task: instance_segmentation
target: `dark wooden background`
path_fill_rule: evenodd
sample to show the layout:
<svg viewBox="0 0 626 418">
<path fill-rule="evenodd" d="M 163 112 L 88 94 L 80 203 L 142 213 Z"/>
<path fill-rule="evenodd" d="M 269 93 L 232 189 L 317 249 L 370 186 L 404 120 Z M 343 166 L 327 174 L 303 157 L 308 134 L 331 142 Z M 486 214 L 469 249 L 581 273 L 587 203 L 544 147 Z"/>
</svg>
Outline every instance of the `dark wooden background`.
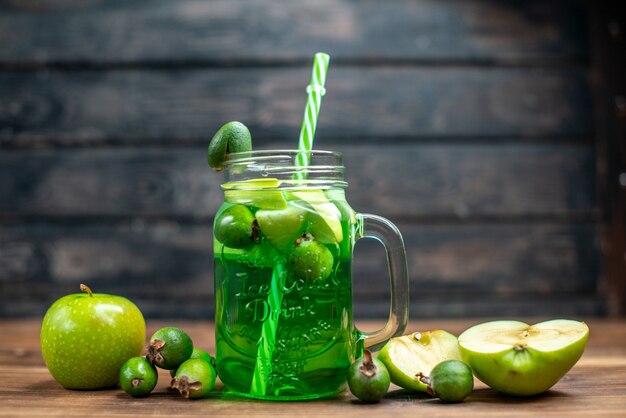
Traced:
<svg viewBox="0 0 626 418">
<path fill-rule="evenodd" d="M 394 221 L 404 234 L 411 276 L 411 317 L 608 315 L 623 312 L 626 276 L 618 258 L 625 231 L 611 229 L 625 218 L 619 209 L 607 209 L 611 201 L 624 202 L 623 190 L 606 179 L 623 169 L 621 157 L 606 169 L 607 156 L 619 154 L 624 122 L 609 128 L 616 118 L 603 119 L 599 111 L 611 106 L 618 75 L 606 85 L 607 59 L 618 60 L 624 40 L 606 29 L 612 14 L 582 1 L 387 1 L 364 0 L 276 1 L 0 0 L 0 294 L 0 317 L 40 316 L 53 300 L 87 282 L 95 291 L 123 294 L 136 302 L 147 317 L 210 318 L 213 314 L 211 221 L 222 199 L 219 187 L 222 177 L 210 171 L 205 162 L 206 145 L 215 130 L 228 120 L 240 120 L 251 128 L 255 148 L 296 147 L 313 53 L 322 50 L 332 55 L 315 147 L 345 152 L 349 201 L 357 211 L 376 213 Z M 355 254 L 355 304 L 357 317 L 384 317 L 389 310 L 384 252 L 375 244 L 358 243 Z"/>
</svg>

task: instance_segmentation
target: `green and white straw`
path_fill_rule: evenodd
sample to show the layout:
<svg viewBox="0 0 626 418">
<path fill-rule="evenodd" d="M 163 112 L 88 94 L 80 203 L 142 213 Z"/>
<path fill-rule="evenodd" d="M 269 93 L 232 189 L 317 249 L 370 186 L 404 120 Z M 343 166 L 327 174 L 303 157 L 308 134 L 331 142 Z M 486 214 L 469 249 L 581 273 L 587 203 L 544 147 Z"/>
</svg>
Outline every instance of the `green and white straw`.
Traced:
<svg viewBox="0 0 626 418">
<path fill-rule="evenodd" d="M 251 394 L 263 396 L 266 395 L 267 382 L 267 378 L 271 373 L 272 369 L 271 364 L 272 357 L 275 345 L 277 326 L 281 308 L 283 293 L 281 283 L 284 272 L 283 266 L 277 262 L 273 271 L 270 290 L 268 296 L 269 313 L 262 326 L 261 337 L 258 343 L 257 355 L 254 373 L 251 388 Z"/>
<path fill-rule="evenodd" d="M 283 295 L 284 266 L 280 263 L 276 263 L 273 272 L 268 297 L 269 313 L 262 326 L 261 335 L 258 344 L 256 363 L 251 385 L 250 394 L 256 396 L 266 396 L 269 377 L 272 373 L 272 359 L 276 341 L 276 336 Z M 307 102 L 305 108 L 303 121 L 299 139 L 298 152 L 295 163 L 298 170 L 294 175 L 294 179 L 301 180 L 306 178 L 306 168 L 309 163 L 309 155 L 312 148 L 316 125 L 321 103 L 321 99 L 325 92 L 324 86 L 330 57 L 323 53 L 315 53 L 311 82 L 307 88 Z M 269 396 L 278 394 L 274 393 Z"/>
<path fill-rule="evenodd" d="M 303 120 L 299 137 L 298 152 L 296 159 L 296 167 L 303 169 L 298 170 L 294 176 L 295 179 L 302 180 L 306 178 L 306 173 L 305 169 L 309 163 L 309 158 L 312 147 L 319 113 L 321 105 L 322 97 L 325 93 L 325 87 L 326 75 L 330 59 L 329 55 L 322 53 L 316 53 L 315 55 L 310 83 L 307 87 L 307 100 L 304 112 Z"/>
</svg>

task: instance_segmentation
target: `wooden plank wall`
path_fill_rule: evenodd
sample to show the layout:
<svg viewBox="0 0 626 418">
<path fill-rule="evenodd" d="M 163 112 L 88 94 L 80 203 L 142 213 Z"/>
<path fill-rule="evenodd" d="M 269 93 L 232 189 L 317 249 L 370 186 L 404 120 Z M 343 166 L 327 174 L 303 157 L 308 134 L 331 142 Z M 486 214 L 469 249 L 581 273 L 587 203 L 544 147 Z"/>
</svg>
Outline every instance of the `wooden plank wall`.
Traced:
<svg viewBox="0 0 626 418">
<path fill-rule="evenodd" d="M 603 259 L 600 283 L 607 296 L 609 316 L 626 316 L 626 76 L 626 2 L 615 0 L 594 4 L 590 11 L 592 26 L 592 43 L 598 47 L 593 49 L 592 58 L 592 82 L 594 86 L 597 163 L 599 193 L 602 209 L 602 217 L 600 237 Z"/>
<path fill-rule="evenodd" d="M 295 147 L 313 53 L 321 49 L 332 56 L 315 147 L 344 151 L 349 185 L 348 199 L 357 211 L 381 214 L 398 224 L 405 237 L 411 276 L 411 317 L 604 315 L 607 297 L 599 290 L 598 214 L 587 6 L 577 1 L 336 0 L 302 1 L 176 0 L 111 0 L 19 1 L 0 0 L 0 233 L 0 316 L 40 316 L 51 302 L 86 281 L 97 291 L 123 294 L 135 300 L 148 317 L 211 318 L 213 311 L 211 220 L 221 201 L 220 178 L 205 166 L 205 148 L 213 132 L 226 121 L 236 119 L 250 126 L 256 149 Z M 379 246 L 360 242 L 355 249 L 355 307 L 357 317 L 384 317 L 388 311 L 386 266 Z"/>
</svg>

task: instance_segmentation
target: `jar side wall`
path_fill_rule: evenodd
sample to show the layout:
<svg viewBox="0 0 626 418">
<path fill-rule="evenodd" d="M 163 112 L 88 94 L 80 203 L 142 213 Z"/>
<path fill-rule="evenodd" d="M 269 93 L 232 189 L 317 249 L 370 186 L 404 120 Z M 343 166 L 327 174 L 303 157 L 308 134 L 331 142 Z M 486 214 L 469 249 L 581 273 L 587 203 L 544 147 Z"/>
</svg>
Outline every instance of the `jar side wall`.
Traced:
<svg viewBox="0 0 626 418">
<path fill-rule="evenodd" d="M 272 199 L 226 201 L 219 210 L 215 221 L 216 229 L 221 223 L 219 217 L 228 216 L 228 209 L 243 206 L 252 213 L 260 231 L 257 242 L 246 243 L 240 248 L 229 248 L 215 238 L 216 340 L 216 363 L 222 382 L 240 395 L 273 399 L 307 399 L 329 396 L 343 389 L 347 370 L 354 358 L 354 327 L 352 315 L 351 257 L 354 240 L 353 234 L 354 212 L 346 201 L 343 188 L 333 188 L 328 190 L 297 189 L 293 190 L 236 190 L 240 195 L 262 195 L 269 191 L 283 195 L 287 207 L 271 207 Z M 270 372 L 266 377 L 267 385 L 266 395 L 250 394 L 257 364 L 258 346 L 264 323 L 269 317 L 268 297 L 276 264 L 283 265 L 286 272 L 280 285 L 281 301 Z M 332 260 L 329 274 L 310 275 L 295 271 L 293 266 L 296 243 L 305 234 L 312 235 L 313 246 L 330 255 Z M 324 216 L 336 216 L 340 233 L 327 223 Z M 311 259 L 319 259 L 319 254 L 314 254 Z M 227 195 L 233 190 L 225 190 Z"/>
</svg>

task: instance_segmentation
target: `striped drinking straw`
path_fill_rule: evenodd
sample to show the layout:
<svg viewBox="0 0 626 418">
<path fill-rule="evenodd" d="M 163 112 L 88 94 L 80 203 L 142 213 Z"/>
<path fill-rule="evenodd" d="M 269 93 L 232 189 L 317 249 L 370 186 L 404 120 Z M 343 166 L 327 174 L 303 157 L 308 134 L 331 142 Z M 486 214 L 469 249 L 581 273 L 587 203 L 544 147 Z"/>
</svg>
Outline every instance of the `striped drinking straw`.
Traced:
<svg viewBox="0 0 626 418">
<path fill-rule="evenodd" d="M 269 308 L 268 317 L 264 320 L 258 345 L 255 368 L 251 384 L 250 394 L 256 396 L 266 396 L 268 380 L 272 372 L 272 358 L 275 346 L 277 329 L 283 296 L 281 282 L 284 278 L 284 266 L 277 262 L 274 268 L 267 302 Z M 296 172 L 293 177 L 296 180 L 304 180 L 306 176 L 306 168 L 309 163 L 309 155 L 312 148 L 316 125 L 321 103 L 321 99 L 325 92 L 324 86 L 330 57 L 323 53 L 316 53 L 315 56 L 310 85 L 307 88 L 307 100 L 299 139 L 298 152 L 296 159 Z M 274 393 L 269 396 L 275 396 L 279 393 Z"/>
<path fill-rule="evenodd" d="M 302 180 L 306 178 L 306 172 L 305 170 L 309 163 L 309 155 L 312 148 L 319 113 L 321 105 L 322 97 L 325 93 L 325 87 L 326 75 L 330 57 L 324 53 L 316 53 L 315 55 L 310 84 L 307 87 L 307 99 L 299 138 L 298 149 L 299 152 L 296 158 L 296 166 L 298 170 L 294 176 L 294 179 Z"/>
</svg>

